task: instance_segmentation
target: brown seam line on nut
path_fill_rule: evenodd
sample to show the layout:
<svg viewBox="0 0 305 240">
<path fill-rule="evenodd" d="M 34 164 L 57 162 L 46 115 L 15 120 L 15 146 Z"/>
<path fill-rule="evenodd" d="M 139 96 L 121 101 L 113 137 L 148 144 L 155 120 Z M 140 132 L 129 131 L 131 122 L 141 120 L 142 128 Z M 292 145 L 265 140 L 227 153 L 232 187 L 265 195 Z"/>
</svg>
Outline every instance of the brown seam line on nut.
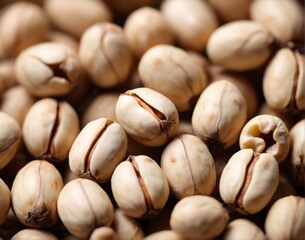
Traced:
<svg viewBox="0 0 305 240">
<path fill-rule="evenodd" d="M 82 181 L 78 181 L 78 182 L 80 186 L 80 188 L 84 195 L 87 201 L 91 212 L 94 217 L 93 228 L 90 229 L 95 229 L 96 226 L 98 226 L 98 217 L 95 213 L 95 212 L 87 195 L 81 182 Z"/>
<path fill-rule="evenodd" d="M 44 159 L 57 162 L 59 159 L 52 155 L 55 155 L 55 149 L 54 142 L 56 134 L 58 131 L 58 130 L 60 123 L 60 102 L 57 102 L 56 111 L 56 117 L 49 137 L 49 141 L 48 146 L 46 152 L 40 157 L 43 159 Z"/>
<path fill-rule="evenodd" d="M 189 168 L 190 169 L 191 177 L 193 184 L 194 188 L 193 190 L 193 194 L 197 194 L 196 189 L 196 184 L 193 176 L 191 167 L 189 162 L 189 158 L 186 150 L 186 147 L 181 137 L 180 136 L 176 137 L 182 142 L 182 144 L 186 158 L 186 161 Z"/>
<path fill-rule="evenodd" d="M 47 226 L 51 225 L 50 221 L 50 217 L 49 214 L 50 210 L 46 208 L 42 198 L 42 203 L 43 205 L 41 209 L 35 210 L 31 212 L 28 212 L 28 217 L 25 222 L 30 224 L 33 226 L 41 225 L 42 226 Z M 41 175 L 40 171 L 42 163 L 42 160 L 40 160 L 39 166 L 37 171 L 39 176 L 39 187 L 38 198 L 35 199 L 35 204 L 40 200 L 41 200 L 41 189 L 42 185 L 41 180 Z M 37 206 L 34 206 L 34 207 L 35 208 Z"/>
<path fill-rule="evenodd" d="M 259 154 L 255 154 L 253 160 L 249 162 L 246 168 L 245 175 L 245 179 L 244 183 L 239 192 L 236 199 L 235 205 L 239 208 L 247 213 L 248 213 L 243 207 L 243 198 L 251 182 L 254 169 L 254 167 L 260 156 Z"/>
<path fill-rule="evenodd" d="M 6 151 L 11 148 L 17 143 L 18 143 L 18 141 L 19 137 L 17 135 L 17 137 L 13 139 L 13 143 L 6 147 L 2 149 L 1 148 L 0 154 Z"/>
<path fill-rule="evenodd" d="M 91 143 L 89 147 L 87 152 L 86 152 L 84 164 L 84 171 L 82 174 L 83 177 L 91 176 L 90 166 L 91 158 L 94 152 L 94 151 L 98 144 L 101 139 L 101 137 L 102 135 L 109 125 L 110 125 L 114 122 L 110 119 L 107 119 L 105 125 L 99 131 L 96 135 L 92 142 Z"/>
<path fill-rule="evenodd" d="M 104 54 L 106 62 L 109 66 L 112 71 L 116 77 L 118 82 L 120 82 L 120 77 L 116 70 L 114 66 L 107 55 L 105 50 L 104 49 L 104 43 L 103 39 L 104 39 L 108 31 L 107 27 L 103 32 L 103 34 L 102 34 L 100 43 L 101 49 Z"/>
<path fill-rule="evenodd" d="M 133 93 L 132 93 L 128 95 L 131 96 L 136 100 L 139 105 L 153 115 L 154 118 L 159 121 L 160 128 L 161 132 L 167 132 L 167 128 L 168 130 L 174 123 L 174 121 L 169 121 L 164 114 L 147 103 L 137 95 Z"/>
<path fill-rule="evenodd" d="M 138 179 L 140 185 L 143 192 L 146 205 L 147 209 L 147 213 L 149 213 L 150 210 L 154 210 L 154 209 L 151 198 L 145 185 L 144 181 L 141 176 L 139 168 L 137 163 L 132 156 L 128 157 L 130 158 L 131 164 L 132 164 Z"/>
<path fill-rule="evenodd" d="M 296 63 L 295 76 L 294 74 L 293 85 L 291 96 L 291 97 L 290 101 L 287 107 L 289 110 L 290 108 L 292 112 L 295 109 L 297 109 L 296 98 L 297 87 L 298 79 L 300 71 L 299 63 L 297 55 L 298 53 L 295 51 L 293 55 L 295 59 Z"/>
</svg>

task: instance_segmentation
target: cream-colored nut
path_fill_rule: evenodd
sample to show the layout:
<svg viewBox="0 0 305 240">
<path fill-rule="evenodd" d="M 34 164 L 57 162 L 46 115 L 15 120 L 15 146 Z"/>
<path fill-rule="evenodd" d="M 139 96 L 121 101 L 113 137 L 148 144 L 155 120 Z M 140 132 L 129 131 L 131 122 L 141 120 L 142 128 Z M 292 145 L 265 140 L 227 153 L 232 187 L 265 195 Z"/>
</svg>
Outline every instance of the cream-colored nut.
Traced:
<svg viewBox="0 0 305 240">
<path fill-rule="evenodd" d="M 250 221 L 246 219 L 237 219 L 230 222 L 227 226 L 222 236 L 222 239 L 227 240 L 237 240 L 235 239 L 251 240 L 255 239 L 256 240 L 267 240 L 267 239 L 264 233 L 257 225 Z"/>
<path fill-rule="evenodd" d="M 188 134 L 195 135 L 192 125 L 191 121 L 189 120 L 180 120 L 179 123 L 178 127 L 175 133 L 175 137 L 176 136 L 183 134 Z"/>
<path fill-rule="evenodd" d="M 298 37 L 301 32 L 303 27 L 304 15 L 303 8 L 298 1 L 284 0 L 277 1 L 269 0 L 254 0 L 251 4 L 249 9 L 250 13 L 252 19 L 266 26 L 268 29 L 274 36 L 277 41 L 283 45 L 292 40 L 294 40 Z"/>
<path fill-rule="evenodd" d="M 234 154 L 229 160 L 222 172 L 219 184 L 219 190 L 222 200 L 230 207 L 243 214 L 254 214 L 260 211 L 268 204 L 276 190 L 279 182 L 279 167 L 277 162 L 271 154 L 267 153 L 257 154 L 251 149 L 242 149 Z"/>
<path fill-rule="evenodd" d="M 118 207 L 114 212 L 114 217 L 112 226 L 115 231 L 116 231 L 118 239 L 121 240 L 142 240 L 144 237 L 144 232 L 139 222 L 135 219 L 126 215 Z"/>
<path fill-rule="evenodd" d="M 249 120 L 244 126 L 240 135 L 239 144 L 241 149 L 251 148 L 256 153 L 261 153 L 265 152 L 270 154 L 280 163 L 285 159 L 288 154 L 290 145 L 289 132 L 286 126 L 282 120 L 276 116 L 267 114 L 258 115 Z"/>
<path fill-rule="evenodd" d="M 0 112 L 0 165 L 0 169 L 4 168 L 13 158 L 15 155 L 19 147 L 21 140 L 21 129 L 17 121 L 13 118 L 7 114 L 3 112 Z"/>
<path fill-rule="evenodd" d="M 129 90 L 120 95 L 116 105 L 116 119 L 128 134 L 131 137 L 141 144 L 148 146 L 159 146 L 163 145 L 170 140 L 173 135 L 174 135 L 179 123 L 179 117 L 178 112 L 174 104 L 166 97 L 157 91 L 145 87 Z"/>
<path fill-rule="evenodd" d="M 273 42 L 273 37 L 269 31 L 262 25 L 256 22 L 249 20 L 239 20 L 237 21 L 229 22 L 216 29 L 211 35 L 207 44 L 207 52 L 208 56 L 213 62 L 222 66 L 229 70 L 242 71 L 254 69 L 264 64 L 268 59 L 271 53 L 271 45 Z"/>
<path fill-rule="evenodd" d="M 52 42 L 46 42 L 31 46 L 20 53 L 17 58 L 15 65 L 16 77 L 19 84 L 24 86 L 28 91 L 34 95 L 41 97 L 59 96 L 64 95 L 71 91 L 80 81 L 83 76 L 83 72 L 76 52 L 68 46 L 60 43 Z"/>
<path fill-rule="evenodd" d="M 64 32 L 66 32 L 79 39 L 84 31 L 93 24 L 99 22 L 110 22 L 112 19 L 112 14 L 110 10 L 106 4 L 102 1 L 96 0 L 73 0 L 73 4 L 71 1 L 53 0 L 48 0 L 44 2 L 44 7 L 47 14 L 51 21 L 56 27 Z"/>
<path fill-rule="evenodd" d="M 161 7 L 161 11 L 164 15 L 168 23 L 174 34 L 179 45 L 188 50 L 201 51 L 205 49 L 207 41 L 211 34 L 218 26 L 218 20 L 216 15 L 210 5 L 204 1 L 198 0 L 182 0 L 178 1 L 172 0 L 167 0 L 162 3 Z"/>
<path fill-rule="evenodd" d="M 293 182 L 293 184 L 299 188 L 304 190 L 305 182 L 305 119 L 302 119 L 293 126 L 290 132 L 291 145 L 289 158 L 287 160 L 289 168 L 289 174 Z"/>
<path fill-rule="evenodd" d="M 90 236 L 90 240 L 118 240 L 118 237 L 116 233 L 112 228 L 107 226 L 103 226 L 95 229 Z"/>
<path fill-rule="evenodd" d="M 173 139 L 165 148 L 161 157 L 161 166 L 166 176 L 172 193 L 180 199 L 187 196 L 198 195 L 211 195 L 216 185 L 216 170 L 213 158 L 208 148 L 202 140 L 194 135 L 186 134 L 182 134 Z"/>
<path fill-rule="evenodd" d="M 129 15 L 126 20 L 124 26 L 124 31 L 127 37 L 128 43 L 136 57 L 139 58 L 150 48 L 156 45 L 161 44 L 172 44 L 174 39 L 173 34 L 167 23 L 165 18 L 160 11 L 151 7 L 143 7 L 136 10 Z"/>
<path fill-rule="evenodd" d="M 113 220 L 113 206 L 109 197 L 105 191 L 95 182 L 87 179 L 77 178 L 66 184 L 60 193 L 58 200 L 58 205 L 57 205 L 59 217 L 69 232 L 75 236 L 82 239 L 89 237 L 95 228 L 103 226 L 110 226 Z"/>
<path fill-rule="evenodd" d="M 280 110 L 286 110 L 290 111 L 293 110 L 299 112 L 305 109 L 305 56 L 297 51 L 294 51 L 288 48 L 282 48 L 277 52 L 266 67 L 263 79 L 263 91 L 265 99 L 268 105 L 273 108 Z"/>
<path fill-rule="evenodd" d="M 169 196 L 169 187 L 164 172 L 156 162 L 148 156 L 140 155 L 136 156 L 129 156 L 127 160 L 119 164 L 116 168 L 111 179 L 111 187 L 114 198 L 120 209 L 127 215 L 136 218 L 145 218 L 153 217 L 160 213 L 166 203 Z"/>
<path fill-rule="evenodd" d="M 35 102 L 36 98 L 29 93 L 23 86 L 19 85 L 18 85 L 6 90 L 2 95 L 0 101 L 0 111 L 2 111 L 13 117 L 19 124 L 21 127 L 23 124 L 23 122 L 27 113 L 32 106 Z"/>
<path fill-rule="evenodd" d="M 273 204 L 266 217 L 265 224 L 265 229 L 268 239 L 273 240 L 280 240 L 289 239 L 302 240 L 305 235 L 305 224 L 304 226 L 305 218 L 305 198 L 298 196 L 288 196 L 278 200 L 278 201 Z"/>
<path fill-rule="evenodd" d="M 77 52 L 78 52 L 79 44 L 77 40 L 72 36 L 66 33 L 58 31 L 52 30 L 53 31 L 49 31 L 47 37 L 47 41 L 56 42 L 64 44 L 72 48 Z"/>
<path fill-rule="evenodd" d="M 239 88 L 227 80 L 220 80 L 212 83 L 203 91 L 198 100 L 194 109 L 192 117 L 192 123 L 195 134 L 205 141 L 209 147 L 213 147 L 214 144 L 223 146 L 224 148 L 228 148 L 236 143 L 243 126 L 246 121 L 247 115 L 247 103 Z"/>
<path fill-rule="evenodd" d="M 229 215 L 223 207 L 220 202 L 213 198 L 208 196 L 199 196 L 197 195 L 184 198 L 178 202 L 175 206 L 171 215 L 170 221 L 170 225 L 173 230 L 183 237 L 189 239 L 209 239 L 214 238 L 218 236 L 222 233 L 226 226 L 229 220 Z"/>
<path fill-rule="evenodd" d="M 47 17 L 45 13 L 41 7 L 35 4 L 24 1 L 21 2 L 10 4 L 6 9 L 1 16 L 0 21 L 0 58 L 15 57 L 23 50 L 28 47 L 43 41 L 47 34 L 49 26 Z"/>
<path fill-rule="evenodd" d="M 10 208 L 11 202 L 11 194 L 9 189 L 5 182 L 0 178 L 0 226 L 2 225 L 6 218 L 8 214 L 8 212 Z"/>
<path fill-rule="evenodd" d="M 25 229 L 21 230 L 14 235 L 11 240 L 49 240 L 57 240 L 58 238 L 50 232 L 49 231 L 34 229 Z"/>
<path fill-rule="evenodd" d="M 101 87 L 113 87 L 127 80 L 130 71 L 133 64 L 133 56 L 128 44 L 127 39 L 122 28 L 116 24 L 110 23 L 96 23 L 88 28 L 83 34 L 80 41 L 79 52 L 80 60 L 83 66 L 93 83 Z"/>
<path fill-rule="evenodd" d="M 145 237 L 143 240 L 166 240 L 164 239 L 173 240 L 183 240 L 184 238 L 174 231 L 170 230 L 163 230 L 151 234 Z"/>
<path fill-rule="evenodd" d="M 219 0 L 208 0 L 208 1 L 212 7 L 221 19 L 227 22 L 237 20 L 245 19 L 249 18 L 249 10 L 250 4 L 252 0 L 225 0 L 227 1 Z"/>
<path fill-rule="evenodd" d="M 20 221 L 22 223 L 27 226 L 37 228 L 45 228 L 53 226 L 57 223 L 58 219 L 57 204 L 57 200 L 60 192 L 63 187 L 63 180 L 58 170 L 49 162 L 42 160 L 33 160 L 26 165 L 21 169 L 20 169 L 15 178 L 11 189 L 12 207 L 15 214 Z"/>
<path fill-rule="evenodd" d="M 272 108 L 265 102 L 262 102 L 258 110 L 256 115 L 260 115 L 264 114 L 273 115 L 281 119 L 285 124 L 288 130 L 290 130 L 293 125 L 294 121 L 293 119 L 293 115 L 292 114 L 288 114 L 283 111 Z"/>
<path fill-rule="evenodd" d="M 158 45 L 151 48 L 142 56 L 138 67 L 140 79 L 144 86 L 155 90 L 169 98 L 175 105 L 179 111 L 185 111 L 190 109 L 193 103 L 193 99 L 199 95 L 207 85 L 207 76 L 200 64 L 187 52 L 182 49 L 169 45 Z"/>
<path fill-rule="evenodd" d="M 258 93 L 257 95 L 257 90 L 251 82 L 246 78 L 240 75 L 236 74 L 226 71 L 221 71 L 220 73 L 216 73 L 216 75 L 212 77 L 212 81 L 227 80 L 231 82 L 237 86 L 243 95 L 247 103 L 247 109 L 248 115 L 247 113 L 248 118 L 250 118 L 256 115 L 259 104 Z"/>
<path fill-rule="evenodd" d="M 84 127 L 86 125 L 90 122 L 99 118 L 109 118 L 115 121 L 115 110 L 116 104 L 120 94 L 119 92 L 106 92 L 98 95 L 93 98 L 86 107 L 82 115 L 81 125 Z"/>
<path fill-rule="evenodd" d="M 127 152 L 127 137 L 122 127 L 117 123 L 110 119 L 104 118 L 100 118 L 88 123 L 81 131 L 76 138 L 69 152 L 69 164 L 71 171 L 76 173 L 82 176 L 91 178 L 100 183 L 108 181 L 117 165 L 123 160 Z"/>
<path fill-rule="evenodd" d="M 14 59 L 6 59 L 0 61 L 0 93 L 18 84 L 17 83 L 15 76 L 15 63 Z"/>
<path fill-rule="evenodd" d="M 79 123 L 78 116 L 75 110 L 66 102 L 48 98 L 43 98 L 45 99 L 38 100 L 30 109 L 25 117 L 22 129 L 23 137 L 24 142 L 29 152 L 35 157 L 41 159 L 45 159 L 49 161 L 58 162 L 65 160 L 68 156 L 71 147 L 80 130 L 79 129 Z"/>
</svg>

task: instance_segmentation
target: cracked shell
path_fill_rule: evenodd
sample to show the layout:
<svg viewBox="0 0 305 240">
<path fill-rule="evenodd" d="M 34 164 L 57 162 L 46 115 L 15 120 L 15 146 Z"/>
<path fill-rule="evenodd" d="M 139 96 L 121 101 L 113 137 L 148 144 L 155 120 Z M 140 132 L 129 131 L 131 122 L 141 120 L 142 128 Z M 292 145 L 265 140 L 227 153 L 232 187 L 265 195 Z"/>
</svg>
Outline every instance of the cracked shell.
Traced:
<svg viewBox="0 0 305 240">
<path fill-rule="evenodd" d="M 27 226 L 37 228 L 45 228 L 53 226 L 57 223 L 58 219 L 57 204 L 57 200 L 60 192 L 63 187 L 63 180 L 58 170 L 49 162 L 42 160 L 33 160 L 19 170 L 14 180 L 11 191 L 12 201 L 12 207 L 15 214 L 20 221 L 22 223 Z"/>
<path fill-rule="evenodd" d="M 166 97 L 157 91 L 143 87 L 129 90 L 119 96 L 116 106 L 116 119 L 121 125 L 130 137 L 142 144 L 148 146 L 159 146 L 163 145 L 171 139 L 176 132 L 179 122 L 179 117 L 178 112 L 174 104 Z"/>
</svg>

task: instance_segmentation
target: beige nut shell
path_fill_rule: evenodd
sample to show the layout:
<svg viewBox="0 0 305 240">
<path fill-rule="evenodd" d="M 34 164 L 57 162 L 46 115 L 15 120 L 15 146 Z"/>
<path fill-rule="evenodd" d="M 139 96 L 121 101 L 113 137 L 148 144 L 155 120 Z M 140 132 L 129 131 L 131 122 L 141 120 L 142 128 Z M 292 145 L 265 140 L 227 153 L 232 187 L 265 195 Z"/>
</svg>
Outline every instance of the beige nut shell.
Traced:
<svg viewBox="0 0 305 240">
<path fill-rule="evenodd" d="M 274 156 L 276 160 L 280 163 L 285 159 L 289 151 L 290 145 L 289 132 L 284 122 L 279 118 L 275 116 L 267 114 L 261 114 L 263 115 L 258 115 L 249 120 L 244 126 L 240 135 L 239 144 L 241 149 L 249 148 L 253 149 L 255 153 L 261 153 L 265 152 L 270 154 Z"/>
<path fill-rule="evenodd" d="M 10 208 L 11 202 L 11 195 L 10 190 L 4 181 L 0 178 L 0 227 L 5 220 L 7 216 L 8 212 Z"/>
<path fill-rule="evenodd" d="M 17 151 L 21 141 L 21 129 L 17 121 L 13 118 L 7 114 L 3 112 L 0 112 L 0 127 L 1 125 L 0 132 L 0 169 L 4 168 L 13 158 Z"/>
<path fill-rule="evenodd" d="M 234 154 L 233 155 L 225 166 L 222 172 L 219 184 L 219 191 L 221 197 L 225 203 L 243 214 L 254 214 L 260 211 L 268 204 L 276 190 L 279 182 L 279 167 L 277 162 L 271 154 L 263 153 L 255 156 L 252 149 L 243 149 Z"/>
<path fill-rule="evenodd" d="M 58 200 L 58 213 L 61 220 L 70 233 L 79 238 L 88 238 L 94 229 L 101 226 L 110 226 L 113 220 L 113 206 L 110 199 L 105 191 L 95 182 L 91 180 L 80 178 L 76 178 L 65 185 L 60 194 Z"/>
<path fill-rule="evenodd" d="M 26 240 L 24 239 L 31 240 L 42 240 L 40 239 L 47 240 L 57 240 L 58 238 L 50 232 L 44 230 L 34 229 L 24 229 L 22 230 L 21 230 L 14 235 L 11 240 Z"/>
<path fill-rule="evenodd" d="M 222 66 L 229 70 L 240 71 L 255 69 L 264 64 L 268 59 L 271 53 L 271 45 L 273 42 L 273 37 L 269 31 L 261 24 L 250 20 L 239 20 L 224 24 L 215 30 L 211 35 L 207 43 L 207 52 L 208 56 L 213 62 Z"/>
<path fill-rule="evenodd" d="M 100 118 L 88 123 L 81 131 L 72 144 L 69 154 L 69 164 L 71 171 L 79 175 L 85 175 L 95 180 L 100 183 L 102 183 L 110 179 L 115 167 L 122 161 L 126 154 L 127 150 L 127 137 L 122 127 L 118 123 L 114 122 L 110 119 Z"/>
<path fill-rule="evenodd" d="M 298 196 L 292 196 L 292 195 L 280 199 L 275 202 L 267 214 L 265 222 L 265 229 L 268 239 L 275 240 L 294 239 L 298 240 L 302 240 L 305 235 L 305 228 L 304 224 L 305 220 L 305 198 Z"/>
</svg>

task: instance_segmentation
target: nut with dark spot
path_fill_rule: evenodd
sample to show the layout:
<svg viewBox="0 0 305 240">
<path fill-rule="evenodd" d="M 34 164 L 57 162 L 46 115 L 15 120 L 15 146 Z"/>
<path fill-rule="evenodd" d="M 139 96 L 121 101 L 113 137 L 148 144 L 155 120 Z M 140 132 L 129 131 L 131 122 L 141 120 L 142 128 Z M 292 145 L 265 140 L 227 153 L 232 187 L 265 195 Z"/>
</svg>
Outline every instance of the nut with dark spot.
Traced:
<svg viewBox="0 0 305 240">
<path fill-rule="evenodd" d="M 153 217 L 160 213 L 166 203 L 169 196 L 169 187 L 164 172 L 155 161 L 147 156 L 141 155 L 136 156 L 129 156 L 127 160 L 119 164 L 112 175 L 111 182 L 111 186 L 115 201 L 116 201 L 119 207 L 126 215 L 137 218 L 146 218 Z"/>
<path fill-rule="evenodd" d="M 116 119 L 128 134 L 131 137 L 141 144 L 148 146 L 159 146 L 163 145 L 171 139 L 175 133 L 179 123 L 179 117 L 178 112 L 174 104 L 166 97 L 157 91 L 144 87 L 127 91 L 119 96 L 116 106 Z"/>
<path fill-rule="evenodd" d="M 45 98 L 38 101 L 31 107 L 26 116 L 24 121 L 22 130 L 24 142 L 28 150 L 35 158 L 44 159 L 54 162 L 59 162 L 65 160 L 68 156 L 71 147 L 80 130 L 78 116 L 75 110 L 66 102 L 49 98 Z"/>
<path fill-rule="evenodd" d="M 228 148 L 235 144 L 238 140 L 239 135 L 246 121 L 247 115 L 247 103 L 241 91 L 234 84 L 227 80 L 220 80 L 212 83 L 203 91 L 195 106 L 192 117 L 192 123 L 195 134 L 206 142 L 209 147 L 214 147 L 218 145 L 225 148 Z"/>
<path fill-rule="evenodd" d="M 37 44 L 26 49 L 19 54 L 16 60 L 16 80 L 22 85 L 32 94 L 41 97 L 46 97 L 61 96 L 70 92 L 80 81 L 83 76 L 83 71 L 76 51 L 64 44 L 52 42 L 47 42 L 43 43 Z"/>
<path fill-rule="evenodd" d="M 57 200 L 60 192 L 63 187 L 63 180 L 58 170 L 50 163 L 44 160 L 33 160 L 19 170 L 14 180 L 11 191 L 12 201 L 12 207 L 17 218 L 26 226 L 37 228 L 47 228 L 55 225 L 58 220 L 57 204 Z"/>
<path fill-rule="evenodd" d="M 254 214 L 260 211 L 268 204 L 276 190 L 279 182 L 279 167 L 277 162 L 273 156 L 267 153 L 257 154 L 251 149 L 243 149 L 234 154 L 229 160 L 222 172 L 219 185 L 219 190 L 222 200 L 230 207 L 245 215 L 250 214 Z"/>
<path fill-rule="evenodd" d="M 88 123 L 82 130 L 76 138 L 69 153 L 69 164 L 71 171 L 77 174 L 77 175 L 90 178 L 100 183 L 108 181 L 117 165 L 124 159 L 127 151 L 127 137 L 122 127 L 118 123 L 106 118 L 100 118 Z"/>
</svg>

